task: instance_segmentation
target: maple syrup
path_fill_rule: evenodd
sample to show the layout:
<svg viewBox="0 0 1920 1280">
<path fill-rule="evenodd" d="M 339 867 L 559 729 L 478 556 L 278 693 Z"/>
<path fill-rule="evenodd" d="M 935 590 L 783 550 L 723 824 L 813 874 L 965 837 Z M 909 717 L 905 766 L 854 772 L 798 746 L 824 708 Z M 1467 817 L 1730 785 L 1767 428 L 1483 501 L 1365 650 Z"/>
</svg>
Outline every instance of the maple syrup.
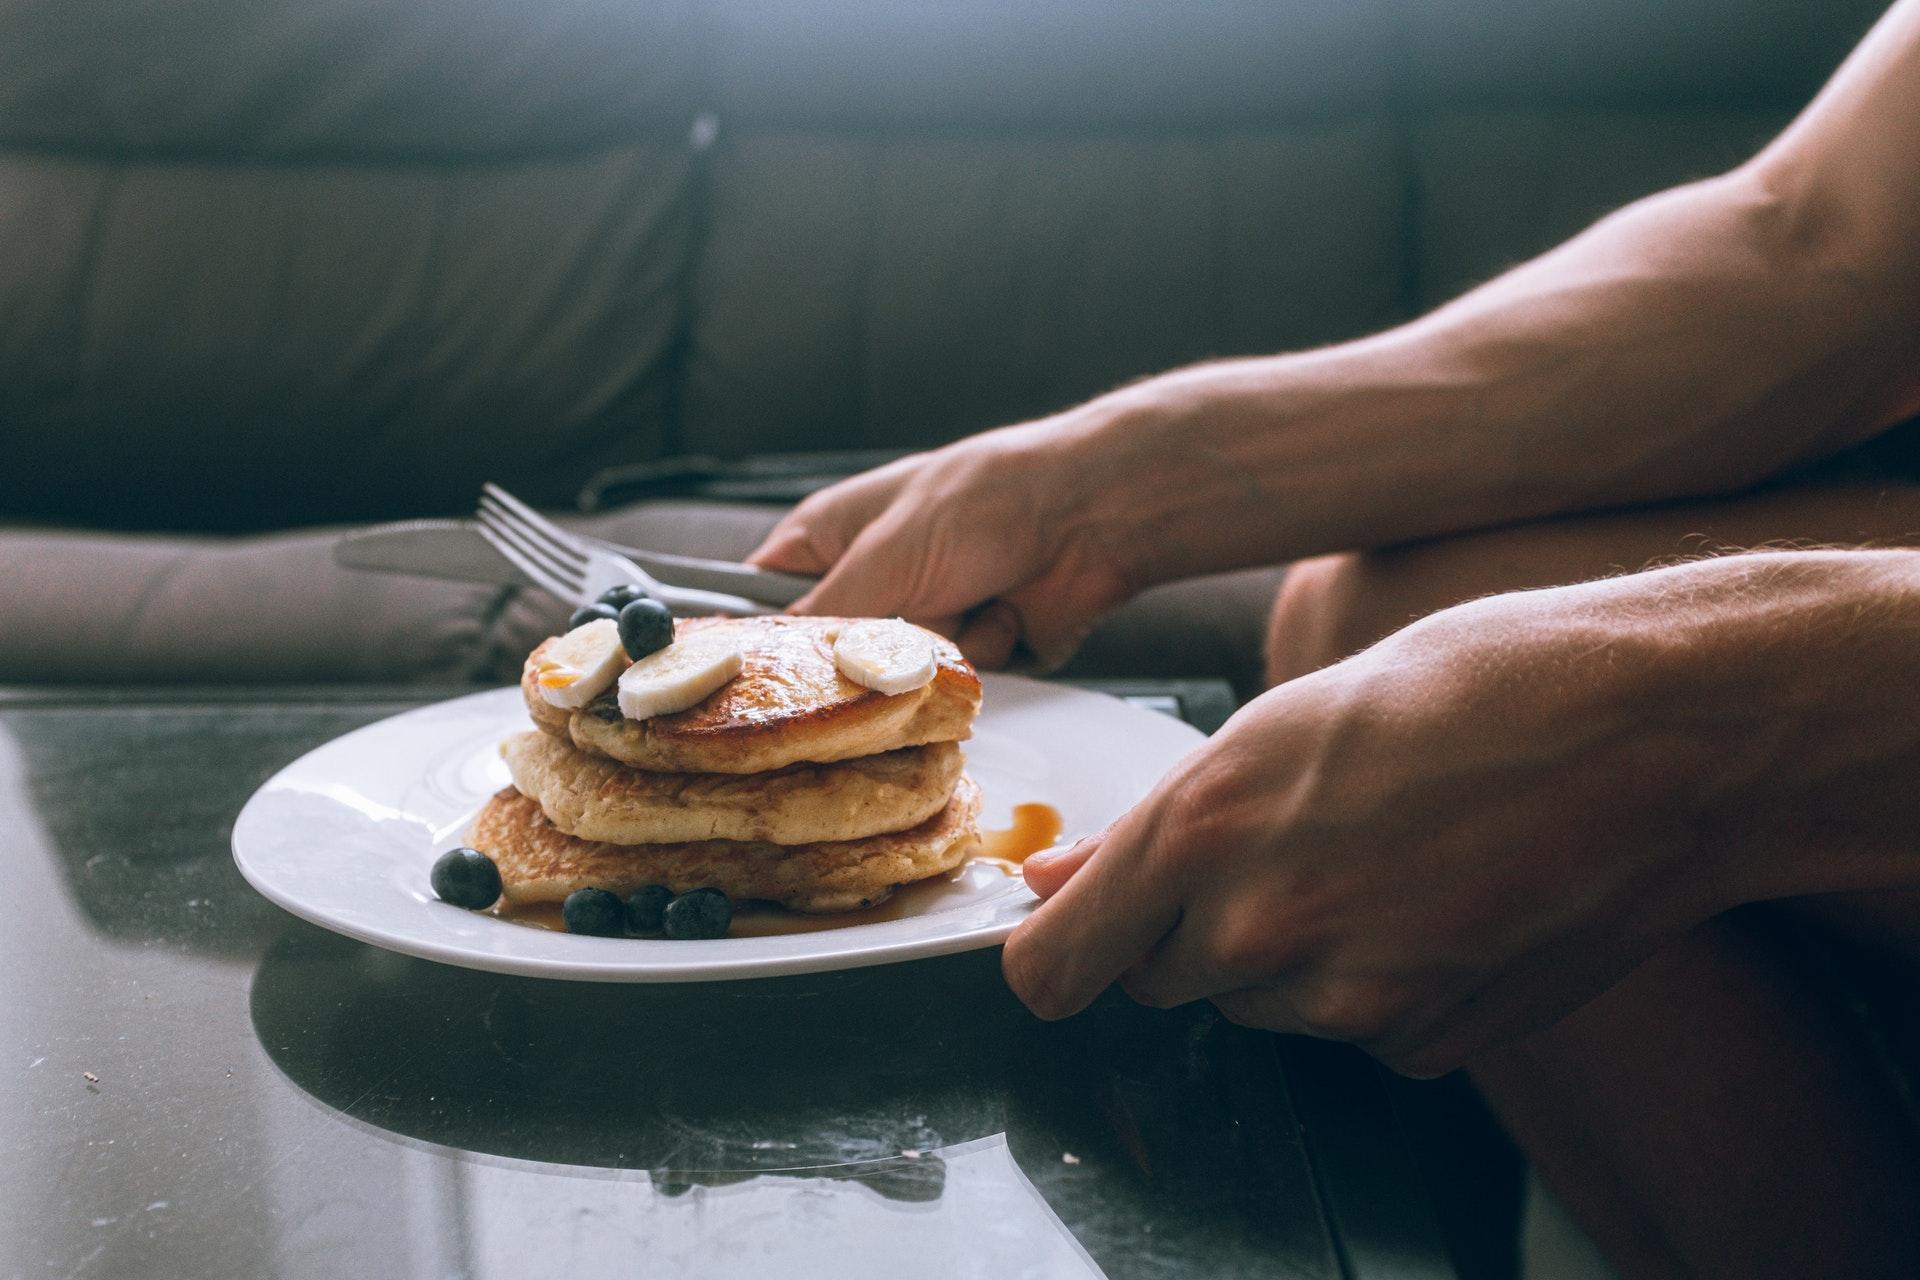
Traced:
<svg viewBox="0 0 1920 1280">
<path fill-rule="evenodd" d="M 1028 803 L 1014 806 L 1013 824 L 1010 828 L 982 832 L 980 843 L 972 859 L 1001 864 L 1012 874 L 1017 874 L 1019 868 L 1030 855 L 1052 847 L 1058 840 L 1063 828 L 1061 814 L 1049 804 Z"/>
<path fill-rule="evenodd" d="M 727 937 L 752 937 L 803 934 L 900 919 L 916 914 L 965 881 L 974 867 L 991 868 L 1007 876 L 1019 876 L 1026 857 L 1055 845 L 1064 826 L 1059 812 L 1047 804 L 1029 803 L 1015 806 L 1011 828 L 982 831 L 974 853 L 956 870 L 898 888 L 888 899 L 868 909 L 824 915 L 807 915 L 771 905 L 741 903 L 733 919 Z M 504 899 L 489 911 L 498 918 L 519 925 L 565 932 L 560 903 L 540 903 L 511 906 Z"/>
</svg>

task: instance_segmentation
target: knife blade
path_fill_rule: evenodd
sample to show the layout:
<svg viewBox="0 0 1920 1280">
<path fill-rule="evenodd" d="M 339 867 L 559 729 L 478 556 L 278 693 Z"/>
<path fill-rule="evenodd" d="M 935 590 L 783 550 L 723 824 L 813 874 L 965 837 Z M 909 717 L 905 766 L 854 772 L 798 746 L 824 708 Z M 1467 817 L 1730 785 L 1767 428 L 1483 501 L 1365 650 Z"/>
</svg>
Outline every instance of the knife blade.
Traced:
<svg viewBox="0 0 1920 1280">
<path fill-rule="evenodd" d="M 335 563 L 351 569 L 405 574 L 460 581 L 522 586 L 534 585 L 486 542 L 472 522 L 452 519 L 431 519 L 396 522 L 344 533 L 334 544 Z M 658 553 L 579 535 L 587 541 L 626 557 L 664 583 L 687 588 L 729 593 L 774 606 L 789 605 L 811 589 L 816 579 L 764 570 L 740 563 Z"/>
</svg>

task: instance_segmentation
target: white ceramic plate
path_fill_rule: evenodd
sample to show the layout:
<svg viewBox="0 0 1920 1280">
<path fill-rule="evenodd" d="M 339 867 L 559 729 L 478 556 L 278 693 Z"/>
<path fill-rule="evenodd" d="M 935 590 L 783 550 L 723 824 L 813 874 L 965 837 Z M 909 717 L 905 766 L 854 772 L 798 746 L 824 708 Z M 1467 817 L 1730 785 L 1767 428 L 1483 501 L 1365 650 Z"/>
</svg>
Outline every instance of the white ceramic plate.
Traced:
<svg viewBox="0 0 1920 1280">
<path fill-rule="evenodd" d="M 504 737 L 530 727 L 517 687 L 453 699 L 377 722 L 322 745 L 277 773 L 252 796 L 236 820 L 232 844 L 239 871 L 262 895 L 296 915 L 339 933 L 398 952 L 477 969 L 541 977 L 602 981 L 699 981 L 809 972 L 886 963 L 997 945 L 1036 902 L 1020 880 L 989 865 L 969 865 L 948 884 L 914 898 L 912 912 L 897 919 L 798 934 L 685 941 L 599 938 L 528 927 L 438 902 L 428 884 L 431 863 L 457 844 L 485 799 L 510 781 L 496 748 Z M 1016 804 L 1042 802 L 1060 811 L 1065 842 L 1099 829 L 1144 795 L 1165 771 L 1203 738 L 1197 730 L 1168 716 L 1085 690 L 1011 676 L 987 675 L 983 711 L 966 748 L 968 768 L 983 790 L 982 828 L 1006 827 Z"/>
</svg>

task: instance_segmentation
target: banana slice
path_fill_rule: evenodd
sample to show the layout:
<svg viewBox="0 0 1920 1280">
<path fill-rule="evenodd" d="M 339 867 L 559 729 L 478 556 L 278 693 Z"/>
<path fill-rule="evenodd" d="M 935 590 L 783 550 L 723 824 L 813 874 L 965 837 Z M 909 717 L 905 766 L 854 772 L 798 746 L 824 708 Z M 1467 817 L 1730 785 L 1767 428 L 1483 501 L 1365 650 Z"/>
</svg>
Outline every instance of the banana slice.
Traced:
<svg viewBox="0 0 1920 1280">
<path fill-rule="evenodd" d="M 842 628 L 834 644 L 834 660 L 840 672 L 852 681 L 883 694 L 895 695 L 921 688 L 932 681 L 937 671 L 937 655 L 931 635 L 919 627 L 897 618 L 860 620 Z"/>
<path fill-rule="evenodd" d="M 565 634 L 549 648 L 536 668 L 535 680 L 542 697 L 553 706 L 570 709 L 583 707 L 609 687 L 626 667 L 628 660 L 619 638 L 617 624 L 612 620 L 603 618 L 586 623 Z"/>
<path fill-rule="evenodd" d="M 740 673 L 744 653 L 737 637 L 723 629 L 694 631 L 632 664 L 618 680 L 618 703 L 624 716 L 636 720 L 678 712 L 695 706 Z"/>
</svg>

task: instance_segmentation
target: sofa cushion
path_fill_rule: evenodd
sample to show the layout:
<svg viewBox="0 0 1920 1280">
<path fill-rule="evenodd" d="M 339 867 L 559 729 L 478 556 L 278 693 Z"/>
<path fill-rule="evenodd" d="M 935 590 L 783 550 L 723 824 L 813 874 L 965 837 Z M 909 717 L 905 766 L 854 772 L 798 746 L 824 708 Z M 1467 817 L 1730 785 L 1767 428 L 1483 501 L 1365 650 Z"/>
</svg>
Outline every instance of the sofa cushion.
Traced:
<svg viewBox="0 0 1920 1280">
<path fill-rule="evenodd" d="M 878 0 L 820 0 L 770 6 L 762 0 L 712 0 L 715 108 L 727 124 L 849 134 L 1232 133 L 1371 113 L 1387 100 L 1401 6 L 1391 0 L 1211 0 L 1174 6 L 1097 0 L 950 0 L 936 4 Z"/>
<path fill-rule="evenodd" d="M 480 3 L 458 0 L 11 0 L 0 8 L 0 146 L 95 158 L 356 161 L 520 159 L 683 139 L 705 85 L 699 5 L 655 0 L 541 0 L 537 3 Z"/>
<path fill-rule="evenodd" d="M 0 155 L 0 447 L 0 513 L 74 524 L 235 530 L 463 509 L 484 479 L 512 477 L 515 488 L 544 501 L 569 497 L 597 467 L 657 455 L 664 441 L 667 367 L 681 313 L 677 289 L 688 226 L 688 160 L 683 148 L 634 146 L 570 160 L 450 167 L 110 163 Z"/>
<path fill-rule="evenodd" d="M 1362 124 L 1208 137 L 1121 136 L 857 137 L 764 130 L 723 133 L 714 150 L 710 220 L 694 282 L 691 355 L 681 437 L 689 448 L 711 452 L 923 445 L 1057 409 L 1148 372 L 1211 356 L 1275 350 L 1357 334 L 1398 317 L 1402 276 L 1399 154 L 1385 125 Z"/>
<path fill-rule="evenodd" d="M 1444 3 L 1401 4 L 1402 99 L 1420 115 L 1442 110 L 1552 110 L 1642 111 L 1732 108 L 1794 109 L 1806 101 L 1891 2 L 1885 0 L 1483 0 L 1448 0 Z"/>
<path fill-rule="evenodd" d="M 6 625 L 0 628 L 0 683 L 54 684 L 157 683 L 223 684 L 356 681 L 465 681 L 481 677 L 488 636 L 510 589 L 359 573 L 339 569 L 332 561 L 333 532 L 323 530 L 240 539 L 174 538 L 16 529 L 0 531 L 0 596 L 8 600 Z"/>
<path fill-rule="evenodd" d="M 1576 234 L 1607 213 L 1650 193 L 1729 170 L 1756 152 L 1786 121 L 1786 113 L 1764 109 L 1702 108 L 1659 112 L 1506 110 L 1444 112 L 1420 123 L 1411 135 L 1421 193 L 1414 233 L 1419 241 L 1417 298 L 1422 308 L 1434 306 Z"/>
</svg>

